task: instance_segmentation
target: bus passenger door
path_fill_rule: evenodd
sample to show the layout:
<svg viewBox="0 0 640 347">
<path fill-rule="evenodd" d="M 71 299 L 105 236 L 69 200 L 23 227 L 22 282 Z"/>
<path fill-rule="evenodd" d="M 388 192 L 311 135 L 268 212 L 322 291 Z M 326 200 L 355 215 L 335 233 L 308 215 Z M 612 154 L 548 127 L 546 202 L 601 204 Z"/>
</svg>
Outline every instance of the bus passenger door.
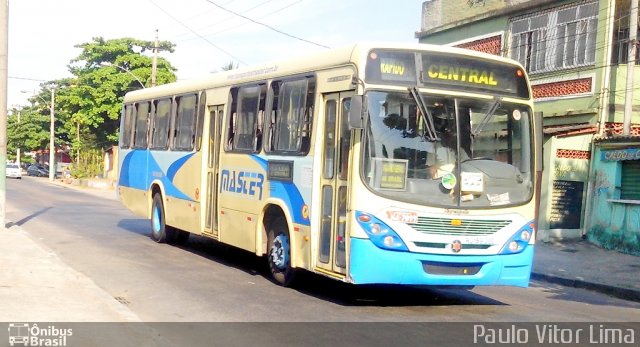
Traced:
<svg viewBox="0 0 640 347">
<path fill-rule="evenodd" d="M 218 178 L 219 156 L 221 136 L 221 130 L 224 105 L 217 105 L 209 108 L 209 121 L 208 126 L 209 130 L 208 141 L 208 150 L 206 168 L 206 195 L 205 218 L 204 232 L 217 238 L 218 234 Z"/>
<path fill-rule="evenodd" d="M 346 231 L 347 199 L 348 189 L 347 185 L 351 135 L 348 125 L 348 109 L 353 92 L 344 92 L 324 95 L 324 124 L 321 184 L 321 221 L 317 257 L 317 266 L 322 269 L 341 274 L 346 274 L 346 258 L 347 238 Z"/>
</svg>

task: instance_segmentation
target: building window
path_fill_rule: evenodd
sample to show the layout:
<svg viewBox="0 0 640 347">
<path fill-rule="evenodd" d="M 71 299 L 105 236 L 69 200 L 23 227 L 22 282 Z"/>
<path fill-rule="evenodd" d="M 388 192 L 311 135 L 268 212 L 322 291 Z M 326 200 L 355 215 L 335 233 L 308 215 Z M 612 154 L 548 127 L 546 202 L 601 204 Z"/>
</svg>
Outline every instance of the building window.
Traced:
<svg viewBox="0 0 640 347">
<path fill-rule="evenodd" d="M 510 54 L 511 58 L 518 60 L 529 73 L 541 73 L 595 64 L 595 55 L 598 13 L 598 2 L 591 2 L 584 4 L 553 9 L 545 13 L 516 18 L 511 21 L 510 25 L 511 45 Z"/>
<path fill-rule="evenodd" d="M 628 64 L 629 48 L 629 28 L 619 28 L 614 32 L 613 37 L 612 64 Z M 640 66 L 640 49 L 636 48 L 635 64 Z M 638 37 L 640 37 L 640 30 L 638 30 Z"/>
<path fill-rule="evenodd" d="M 622 200 L 640 200 L 640 160 L 630 160 L 626 161 L 622 161 L 621 168 L 622 166 L 621 181 L 621 185 L 620 189 L 621 193 L 620 198 Z"/>
</svg>

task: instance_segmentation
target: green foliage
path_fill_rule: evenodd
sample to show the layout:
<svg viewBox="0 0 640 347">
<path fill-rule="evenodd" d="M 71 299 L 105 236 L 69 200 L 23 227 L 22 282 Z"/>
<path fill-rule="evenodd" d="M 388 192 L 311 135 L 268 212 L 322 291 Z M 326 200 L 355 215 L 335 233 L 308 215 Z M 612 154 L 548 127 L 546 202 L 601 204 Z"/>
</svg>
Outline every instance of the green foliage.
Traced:
<svg viewBox="0 0 640 347">
<path fill-rule="evenodd" d="M 22 152 L 30 151 L 47 147 L 49 139 L 49 133 L 48 129 L 50 120 L 48 115 L 39 114 L 37 109 L 31 107 L 20 110 L 20 120 L 18 120 L 18 111 L 14 109 L 11 116 L 7 118 L 7 153 L 15 154 L 17 148 L 20 148 Z"/>
<path fill-rule="evenodd" d="M 80 158 L 79 163 L 77 162 L 69 166 L 70 173 L 73 178 L 91 178 L 102 175 L 103 165 L 103 154 L 102 150 L 96 149 L 88 149 L 80 152 L 79 157 Z"/>
<path fill-rule="evenodd" d="M 24 151 L 48 148 L 51 100 L 51 93 L 56 92 L 54 105 L 56 148 L 69 146 L 76 157 L 89 148 L 104 148 L 116 143 L 118 138 L 119 121 L 123 97 L 127 92 L 143 88 L 151 85 L 152 56 L 153 42 L 127 38 L 108 40 L 96 36 L 91 42 L 76 45 L 83 50 L 79 55 L 71 60 L 68 69 L 74 77 L 42 83 L 40 92 L 30 98 L 31 106 L 22 108 L 20 124 L 11 117 L 8 126 L 8 151 L 13 152 L 19 147 Z M 175 68 L 164 58 L 158 56 L 156 84 L 159 85 L 176 81 Z M 159 50 L 173 52 L 174 44 L 167 41 L 159 42 Z M 92 170 L 85 170 L 87 174 L 91 174 Z"/>
</svg>

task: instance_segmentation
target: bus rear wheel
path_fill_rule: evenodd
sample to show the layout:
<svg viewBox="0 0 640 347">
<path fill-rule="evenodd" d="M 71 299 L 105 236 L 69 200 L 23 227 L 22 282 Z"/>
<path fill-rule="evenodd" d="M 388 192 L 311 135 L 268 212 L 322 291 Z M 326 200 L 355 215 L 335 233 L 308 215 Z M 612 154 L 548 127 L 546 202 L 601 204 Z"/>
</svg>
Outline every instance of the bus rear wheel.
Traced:
<svg viewBox="0 0 640 347">
<path fill-rule="evenodd" d="M 291 244 L 287 224 L 283 217 L 279 217 L 270 224 L 268 235 L 267 256 L 271 275 L 276 283 L 283 286 L 290 286 L 293 282 L 295 278 L 295 269 L 292 268 L 291 263 Z"/>
<path fill-rule="evenodd" d="M 191 233 L 166 225 L 164 208 L 161 194 L 156 193 L 153 198 L 151 222 L 151 229 L 152 227 L 151 238 L 158 243 L 166 243 L 179 245 L 186 243 Z"/>
</svg>

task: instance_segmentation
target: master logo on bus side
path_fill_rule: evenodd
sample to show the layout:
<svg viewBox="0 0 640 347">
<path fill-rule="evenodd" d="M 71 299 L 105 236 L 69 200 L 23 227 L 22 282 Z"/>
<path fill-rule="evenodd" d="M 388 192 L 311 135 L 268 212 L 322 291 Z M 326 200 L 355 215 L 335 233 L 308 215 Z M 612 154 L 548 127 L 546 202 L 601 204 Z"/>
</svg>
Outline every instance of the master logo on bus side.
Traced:
<svg viewBox="0 0 640 347">
<path fill-rule="evenodd" d="M 264 177 L 263 173 L 237 170 L 228 170 L 226 169 L 221 171 L 220 190 L 221 193 L 227 192 L 245 196 L 245 197 L 253 199 L 261 200 L 263 191 Z"/>
</svg>

